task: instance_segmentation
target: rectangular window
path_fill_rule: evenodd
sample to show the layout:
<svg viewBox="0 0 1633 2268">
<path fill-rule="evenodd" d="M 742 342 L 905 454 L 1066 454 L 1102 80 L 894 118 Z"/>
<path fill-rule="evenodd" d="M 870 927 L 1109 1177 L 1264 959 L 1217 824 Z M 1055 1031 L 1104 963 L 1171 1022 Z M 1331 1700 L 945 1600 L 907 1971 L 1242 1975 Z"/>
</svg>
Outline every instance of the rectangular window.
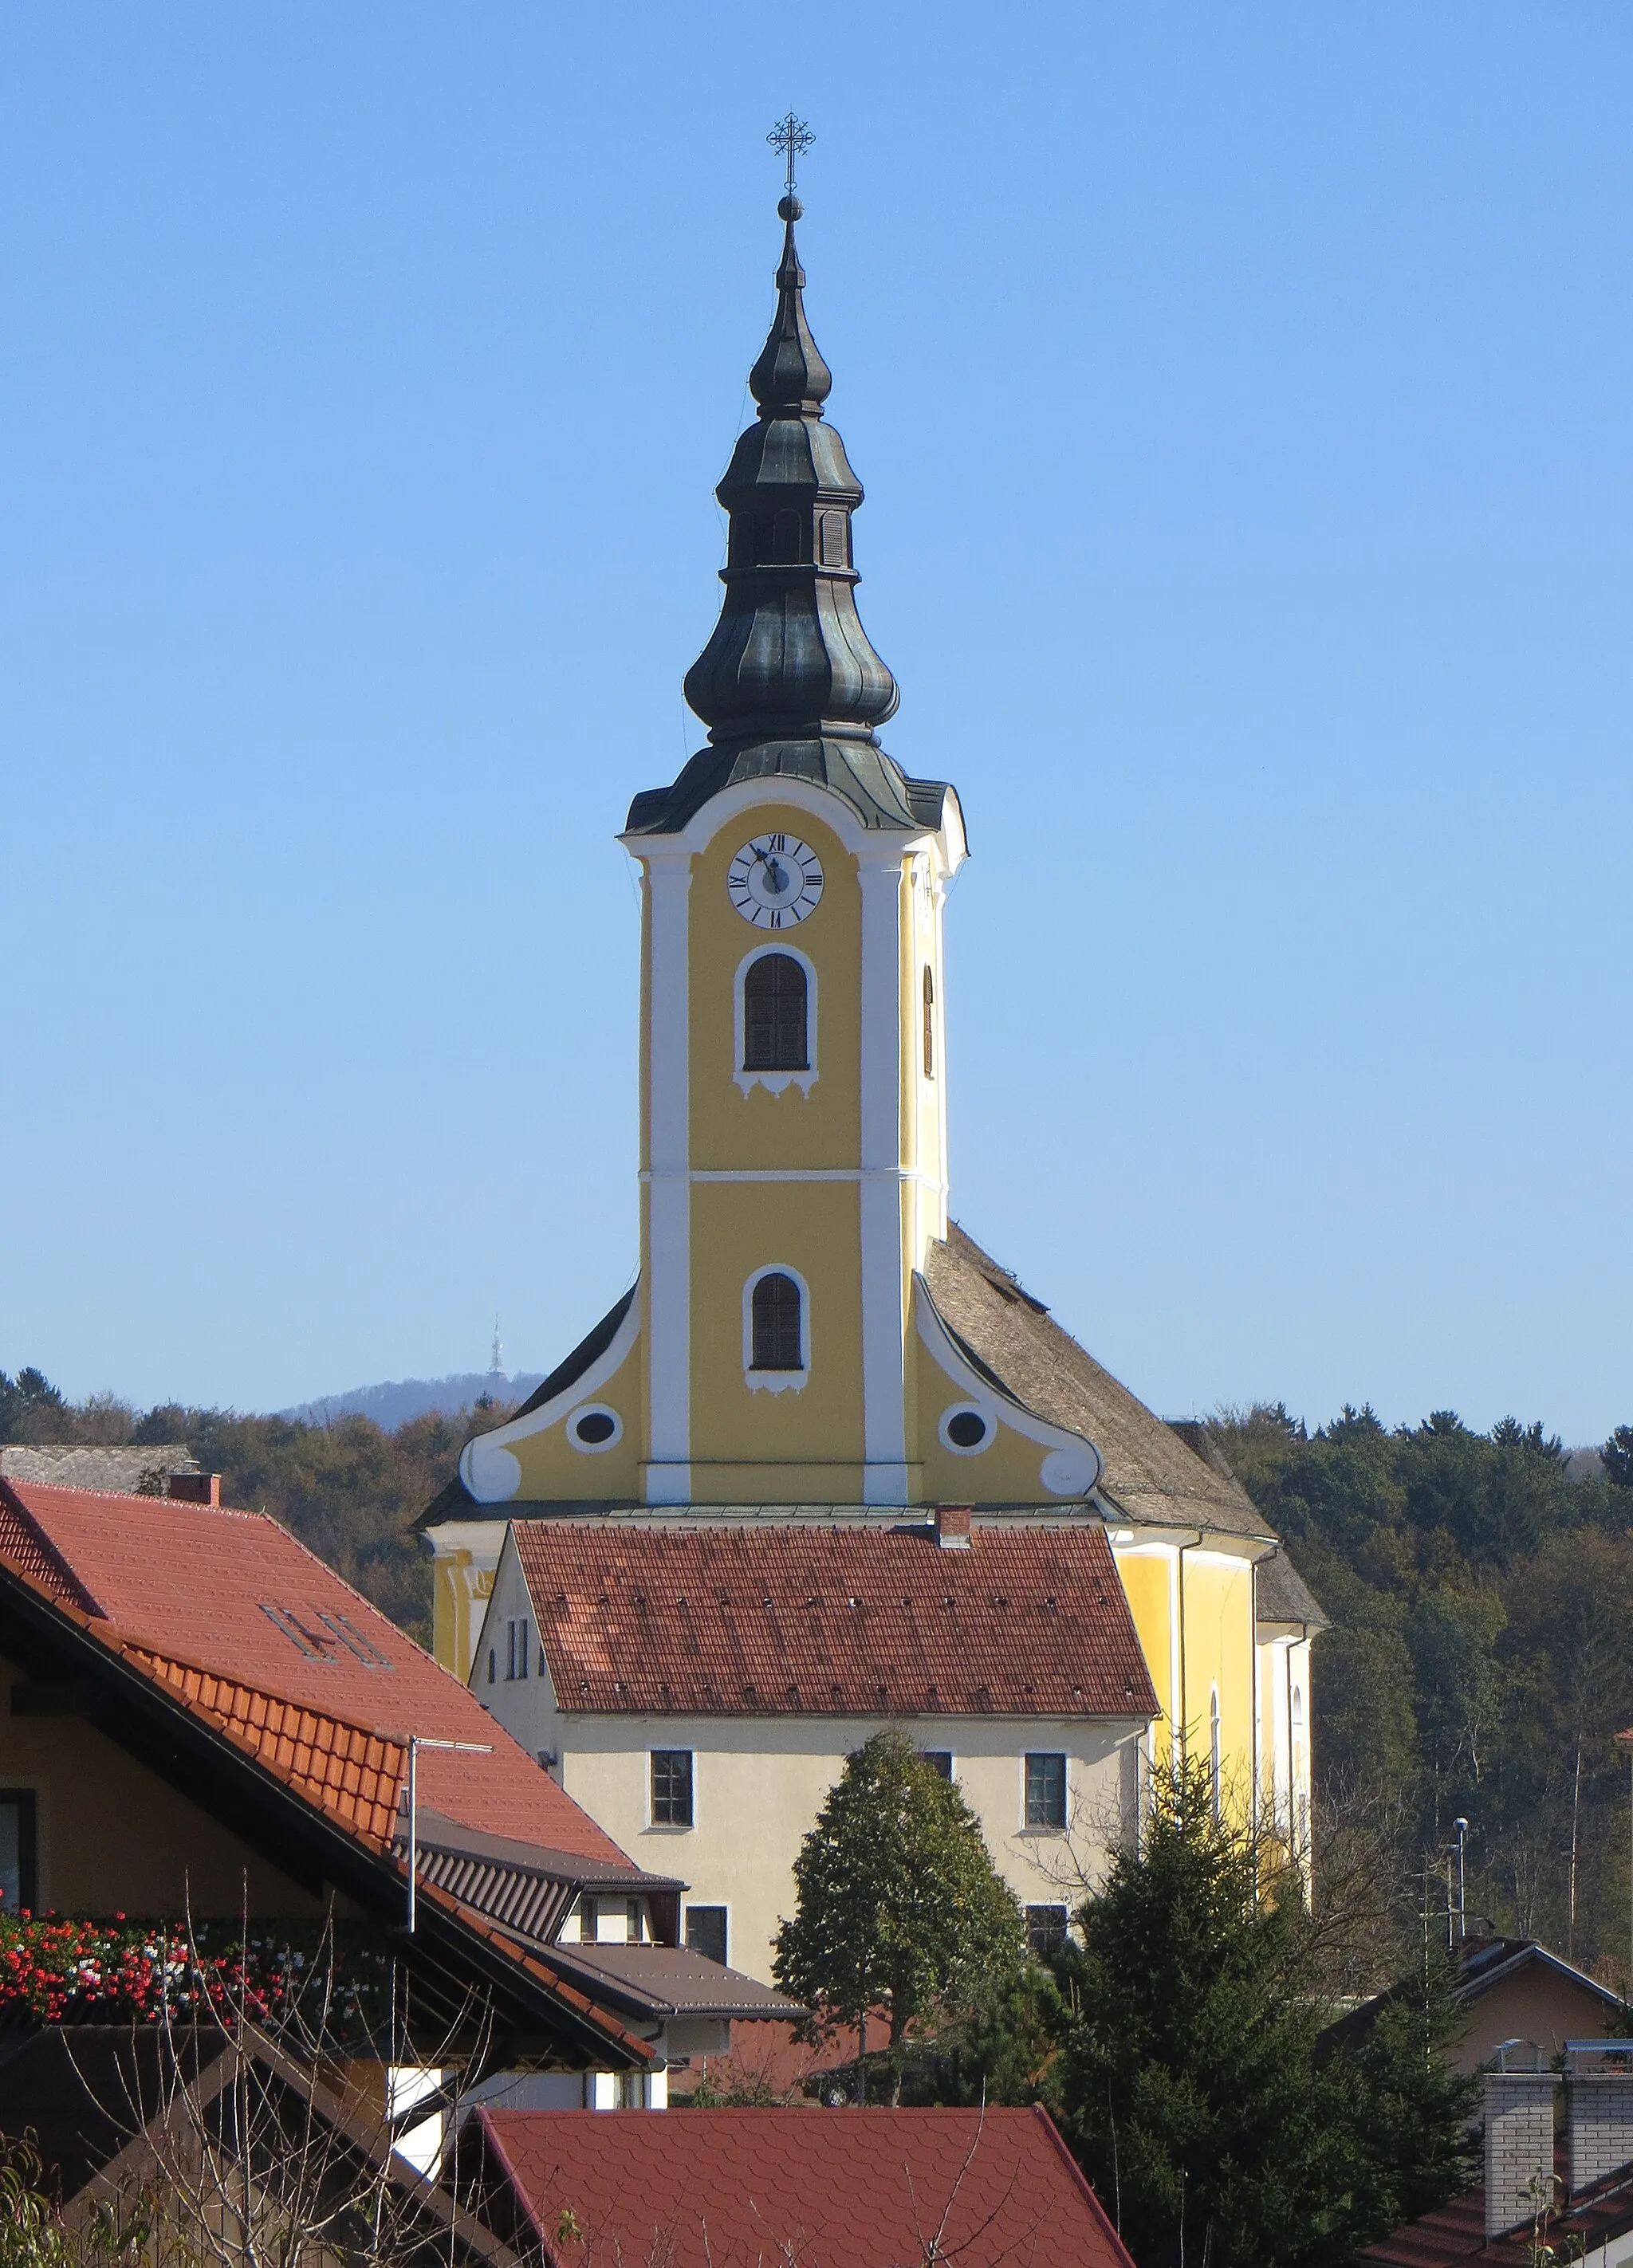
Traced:
<svg viewBox="0 0 1633 2268">
<path fill-rule="evenodd" d="M 652 1824 L 691 1828 L 693 1824 L 693 1784 L 691 1751 L 653 1751 L 652 1756 Z"/>
<path fill-rule="evenodd" d="M 685 1936 L 688 1948 L 722 1965 L 726 1965 L 728 1955 L 728 1910 L 725 1906 L 688 1905 L 685 1911 Z"/>
<path fill-rule="evenodd" d="M 507 1681 L 524 1680 L 528 1677 L 529 1637 L 530 1626 L 527 1618 L 516 1618 L 507 1621 Z"/>
<path fill-rule="evenodd" d="M 1068 1910 L 1065 1905 L 1038 1904 L 1026 1906 L 1025 1912 L 1028 1948 L 1034 1957 L 1042 1958 L 1057 1950 L 1067 1941 Z"/>
<path fill-rule="evenodd" d="M 953 1759 L 950 1751 L 921 1751 L 922 1760 L 939 1774 L 942 1778 L 950 1782 L 953 1776 Z"/>
<path fill-rule="evenodd" d="M 13 1915 L 24 1911 L 33 1911 L 39 1904 L 36 1864 L 36 1797 L 33 1791 L 0 1790 L 0 1913 Z"/>
<path fill-rule="evenodd" d="M 1028 1753 L 1025 1757 L 1025 1824 L 1028 1829 L 1064 1830 L 1066 1823 L 1066 1756 L 1059 1753 Z"/>
</svg>

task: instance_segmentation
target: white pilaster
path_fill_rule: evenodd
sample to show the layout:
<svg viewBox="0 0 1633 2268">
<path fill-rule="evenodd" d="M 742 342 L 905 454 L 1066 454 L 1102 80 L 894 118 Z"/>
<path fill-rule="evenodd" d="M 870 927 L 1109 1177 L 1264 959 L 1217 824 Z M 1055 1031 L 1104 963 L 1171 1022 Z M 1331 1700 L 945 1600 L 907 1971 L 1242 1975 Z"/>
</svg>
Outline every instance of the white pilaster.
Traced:
<svg viewBox="0 0 1633 2268">
<path fill-rule="evenodd" d="M 871 844 L 858 861 L 861 896 L 861 1256 L 864 1437 L 863 1500 L 871 1504 L 905 1504 L 907 1493 L 905 1395 L 902 1221 L 902 969 L 900 929 L 902 847 L 899 842 L 875 850 Z"/>
<path fill-rule="evenodd" d="M 648 1270 L 650 1454 L 646 1494 L 652 1503 L 684 1503 L 690 1500 L 690 1194 L 689 1182 L 689 895 L 691 876 L 691 858 L 679 848 L 647 856 L 651 910 L 648 1016 Z"/>
</svg>

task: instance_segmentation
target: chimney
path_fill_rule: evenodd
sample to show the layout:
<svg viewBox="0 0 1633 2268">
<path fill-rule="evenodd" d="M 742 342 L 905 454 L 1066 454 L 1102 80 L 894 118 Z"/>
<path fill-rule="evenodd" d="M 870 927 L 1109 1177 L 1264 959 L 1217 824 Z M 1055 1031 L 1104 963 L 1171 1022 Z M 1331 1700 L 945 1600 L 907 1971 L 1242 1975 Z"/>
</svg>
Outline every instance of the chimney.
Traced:
<svg viewBox="0 0 1633 2268">
<path fill-rule="evenodd" d="M 1530 2041 L 1511 2040 L 1499 2048 L 1497 2066 L 1484 2078 L 1485 2231 L 1488 2241 L 1532 2222 L 1552 2201 L 1554 2177 L 1554 2114 L 1556 2081 L 1555 2073 L 1543 2066 L 1540 2051 Z M 1510 2069 L 1511 2058 L 1521 2067 Z"/>
<path fill-rule="evenodd" d="M 1599 2040 L 1566 2042 L 1570 2191 L 1574 2198 L 1633 2163 L 1633 2040 Z"/>
<path fill-rule="evenodd" d="M 167 1493 L 171 1499 L 219 1507 L 221 1476 L 218 1473 L 206 1473 L 197 1468 L 175 1469 L 168 1476 Z"/>
<path fill-rule="evenodd" d="M 969 1506 L 941 1506 L 936 1508 L 935 1525 L 938 1545 L 944 1550 L 969 1550 L 972 1543 L 972 1513 Z"/>
</svg>

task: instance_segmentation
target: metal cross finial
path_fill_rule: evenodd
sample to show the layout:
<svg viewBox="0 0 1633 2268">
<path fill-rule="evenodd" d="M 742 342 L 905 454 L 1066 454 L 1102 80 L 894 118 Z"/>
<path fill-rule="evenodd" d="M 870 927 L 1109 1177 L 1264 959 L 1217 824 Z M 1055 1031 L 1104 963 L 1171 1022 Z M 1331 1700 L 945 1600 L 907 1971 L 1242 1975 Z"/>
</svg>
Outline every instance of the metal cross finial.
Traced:
<svg viewBox="0 0 1633 2268">
<path fill-rule="evenodd" d="M 766 136 L 769 145 L 781 153 L 785 158 L 787 195 L 792 197 L 795 190 L 795 160 L 813 145 L 816 136 L 791 109 Z"/>
</svg>

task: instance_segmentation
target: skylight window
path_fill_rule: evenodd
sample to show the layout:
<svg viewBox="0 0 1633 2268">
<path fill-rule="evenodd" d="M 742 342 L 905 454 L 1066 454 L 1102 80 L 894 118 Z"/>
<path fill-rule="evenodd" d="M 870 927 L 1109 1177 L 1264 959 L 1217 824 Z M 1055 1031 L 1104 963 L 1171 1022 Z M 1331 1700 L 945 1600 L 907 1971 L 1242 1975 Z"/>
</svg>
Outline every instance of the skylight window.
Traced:
<svg viewBox="0 0 1633 2268">
<path fill-rule="evenodd" d="M 264 1602 L 260 1602 L 262 1611 L 279 1631 L 307 1659 L 316 1660 L 332 1660 L 332 1656 L 318 1635 L 306 1629 L 290 1610 Z"/>
</svg>

